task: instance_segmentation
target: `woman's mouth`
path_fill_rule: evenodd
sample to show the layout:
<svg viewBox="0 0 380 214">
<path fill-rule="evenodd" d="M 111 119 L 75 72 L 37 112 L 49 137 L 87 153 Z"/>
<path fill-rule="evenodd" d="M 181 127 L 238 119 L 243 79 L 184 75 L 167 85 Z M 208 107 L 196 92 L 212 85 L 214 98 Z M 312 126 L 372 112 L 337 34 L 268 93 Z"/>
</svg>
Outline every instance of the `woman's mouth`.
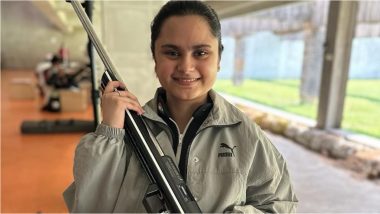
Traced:
<svg viewBox="0 0 380 214">
<path fill-rule="evenodd" d="M 173 79 L 177 82 L 182 85 L 189 85 L 199 80 L 201 78 L 178 78 L 174 77 Z"/>
</svg>

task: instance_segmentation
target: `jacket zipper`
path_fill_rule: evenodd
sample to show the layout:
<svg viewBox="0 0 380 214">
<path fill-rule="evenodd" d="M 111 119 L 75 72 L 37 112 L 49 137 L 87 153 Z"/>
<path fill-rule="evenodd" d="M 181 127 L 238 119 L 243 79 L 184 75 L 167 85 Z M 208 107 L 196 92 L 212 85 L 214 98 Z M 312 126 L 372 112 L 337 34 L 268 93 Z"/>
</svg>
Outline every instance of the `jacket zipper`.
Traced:
<svg viewBox="0 0 380 214">
<path fill-rule="evenodd" d="M 181 134 L 177 124 L 176 123 L 172 118 L 168 118 L 174 123 L 172 124 L 175 124 L 178 136 L 178 142 L 177 151 L 175 151 L 176 156 L 176 160 L 177 158 L 179 163 L 179 160 L 178 158 L 180 158 L 181 154 L 178 153 L 181 151 L 184 135 L 185 137 L 188 128 L 194 118 L 192 117 L 191 117 L 184 130 L 183 134 Z"/>
</svg>

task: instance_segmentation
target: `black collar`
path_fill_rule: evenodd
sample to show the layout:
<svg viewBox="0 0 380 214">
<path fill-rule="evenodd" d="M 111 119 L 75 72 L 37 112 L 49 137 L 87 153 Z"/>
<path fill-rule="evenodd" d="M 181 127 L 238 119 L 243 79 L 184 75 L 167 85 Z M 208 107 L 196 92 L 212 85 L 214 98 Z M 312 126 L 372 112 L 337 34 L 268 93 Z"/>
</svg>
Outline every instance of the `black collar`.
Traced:
<svg viewBox="0 0 380 214">
<path fill-rule="evenodd" d="M 167 105 L 166 91 L 162 88 L 159 88 L 158 91 L 157 103 L 157 107 L 158 115 L 165 120 L 165 121 L 171 117 L 169 109 Z M 198 107 L 193 113 L 192 115 L 194 119 L 201 118 L 205 117 L 210 111 L 213 106 L 213 103 L 211 98 L 208 94 L 207 101 L 207 102 Z"/>
</svg>

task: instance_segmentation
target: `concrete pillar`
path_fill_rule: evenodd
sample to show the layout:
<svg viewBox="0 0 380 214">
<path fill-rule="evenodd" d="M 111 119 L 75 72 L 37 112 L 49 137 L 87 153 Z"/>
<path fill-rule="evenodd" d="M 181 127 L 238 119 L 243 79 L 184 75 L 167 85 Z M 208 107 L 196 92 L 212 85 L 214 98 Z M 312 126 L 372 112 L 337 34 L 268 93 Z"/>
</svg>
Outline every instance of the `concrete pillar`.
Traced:
<svg viewBox="0 0 380 214">
<path fill-rule="evenodd" d="M 245 49 L 244 40 L 243 42 L 244 37 L 240 35 L 239 36 L 235 36 L 235 46 L 234 63 L 233 80 L 233 84 L 236 85 L 241 85 L 243 82 L 244 77 L 243 73 L 244 69 L 244 61 Z"/>
<path fill-rule="evenodd" d="M 302 69 L 301 78 L 300 93 L 301 103 L 313 103 L 317 98 L 319 93 L 320 85 L 320 79 L 322 67 L 323 49 L 322 45 L 324 38 L 323 32 L 320 27 L 311 22 L 307 22 L 309 23 L 305 23 L 304 32 L 305 36 L 304 43 L 305 41 L 304 51 L 304 55 Z"/>
<path fill-rule="evenodd" d="M 339 128 L 341 124 L 343 112 L 346 87 L 348 76 L 352 42 L 354 34 L 356 22 L 358 3 L 357 1 L 331 1 L 329 9 L 328 20 L 325 44 L 325 50 L 323 62 L 321 83 L 317 121 L 317 127 L 322 129 Z"/>
</svg>

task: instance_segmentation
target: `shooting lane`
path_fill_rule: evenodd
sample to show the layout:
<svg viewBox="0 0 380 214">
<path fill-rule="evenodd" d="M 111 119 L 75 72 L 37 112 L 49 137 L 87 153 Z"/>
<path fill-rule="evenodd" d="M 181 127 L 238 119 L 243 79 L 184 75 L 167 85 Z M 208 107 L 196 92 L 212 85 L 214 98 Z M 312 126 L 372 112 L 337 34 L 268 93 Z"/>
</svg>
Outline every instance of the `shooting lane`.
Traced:
<svg viewBox="0 0 380 214">
<path fill-rule="evenodd" d="M 1 212 L 33 213 L 54 212 L 67 212 L 62 195 L 63 190 L 73 181 L 72 170 L 74 153 L 76 145 L 84 134 L 93 130 L 99 119 L 96 113 L 97 112 L 93 83 L 94 77 L 91 73 L 94 68 L 93 56 L 88 44 L 85 31 L 77 29 L 70 29 L 60 16 L 54 13 L 54 3 L 38 1 L 34 2 L 1 2 L 2 40 L 1 99 L 1 205 Z M 69 62 L 79 75 L 85 74 L 88 78 L 80 83 L 79 87 L 75 90 L 59 89 L 60 99 L 60 112 L 54 112 L 42 111 L 45 100 L 37 86 L 39 82 L 38 76 L 36 71 L 46 53 L 62 50 L 61 40 L 65 41 L 72 54 Z M 82 3 L 87 12 L 91 12 L 91 5 L 89 1 Z M 18 10 L 24 11 L 23 15 L 14 15 L 19 13 L 11 13 Z M 25 57 L 25 51 L 34 51 Z M 75 38 L 69 39 L 70 34 Z M 66 5 L 70 9 L 70 4 Z"/>
<path fill-rule="evenodd" d="M 2 133 L 1 138 L 2 144 L 2 155 L 1 212 L 31 213 L 36 212 L 68 212 L 62 196 L 63 192 L 73 180 L 72 172 L 74 152 L 80 138 L 86 133 L 85 128 L 79 130 L 72 126 L 73 122 L 83 121 L 91 126 L 96 120 L 99 109 L 94 111 L 93 102 L 89 102 L 86 108 L 80 111 L 63 111 L 56 113 L 40 111 L 43 104 L 43 98 L 39 97 L 35 84 L 39 81 L 35 76 L 36 65 L 43 60 L 48 52 L 56 52 L 60 47 L 63 40 L 69 51 L 71 61 L 88 62 L 88 58 L 95 58 L 95 63 L 91 63 L 91 67 L 95 74 L 94 78 L 99 84 L 101 76 L 104 72 L 104 68 L 95 50 L 88 51 L 88 38 L 70 3 L 62 1 L 1 1 L 2 39 L 2 65 L 1 77 L 2 91 L 1 95 Z M 159 83 L 154 74 L 149 44 L 150 38 L 150 23 L 155 13 L 165 1 L 127 1 L 123 2 L 117 1 L 108 2 L 94 1 L 93 10 L 93 21 L 95 29 L 123 77 L 128 77 L 125 81 L 130 89 L 140 98 L 140 102 L 144 103 L 151 97 Z M 29 127 L 38 127 L 34 133 L 22 133 L 23 125 L 26 126 L 26 122 L 31 122 Z M 12 94 L 15 78 L 21 87 Z M 12 98 L 12 95 L 25 97 L 21 99 Z M 31 96 L 26 100 L 25 96 Z M 48 127 L 56 127 L 49 130 Z"/>
<path fill-rule="evenodd" d="M 92 108 L 89 106 L 84 112 L 50 113 L 40 111 L 41 102 L 38 98 L 14 100 L 7 91 L 7 88 L 11 87 L 10 81 L 15 78 L 28 78 L 33 79 L 30 71 L 19 71 L 15 72 L 8 70 L 2 71 L 1 86 L 2 84 L 1 109 L 2 114 L 1 127 L 1 207 L 1 212 L 67 212 L 61 194 L 62 190 L 72 181 L 72 166 L 75 147 L 83 133 L 64 133 L 58 134 L 54 133 L 42 134 L 22 134 L 20 128 L 22 123 L 25 119 L 42 120 L 61 120 L 69 118 L 88 120 L 92 120 Z"/>
</svg>

